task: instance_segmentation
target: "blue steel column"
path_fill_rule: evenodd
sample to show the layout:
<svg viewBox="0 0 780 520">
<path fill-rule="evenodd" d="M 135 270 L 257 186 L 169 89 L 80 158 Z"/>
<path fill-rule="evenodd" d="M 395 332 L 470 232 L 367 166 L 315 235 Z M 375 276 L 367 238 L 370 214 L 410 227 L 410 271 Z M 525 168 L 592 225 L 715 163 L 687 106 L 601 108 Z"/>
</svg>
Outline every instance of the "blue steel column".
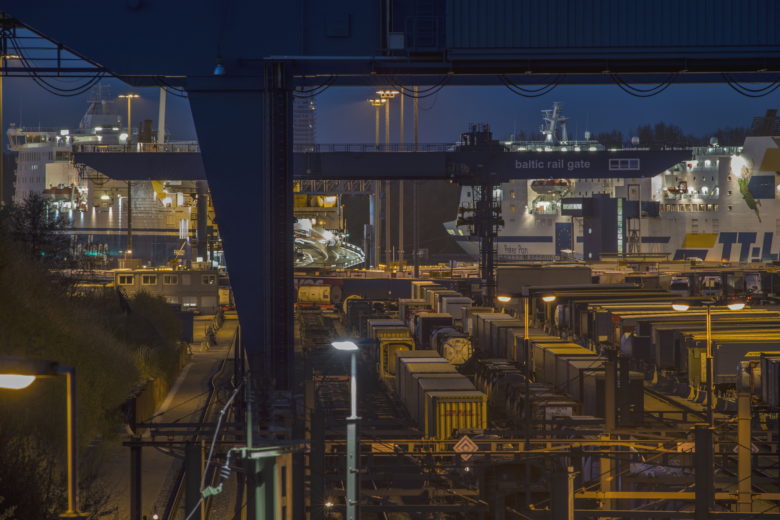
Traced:
<svg viewBox="0 0 780 520">
<path fill-rule="evenodd" d="M 213 87 L 190 90 L 190 100 L 203 158 L 234 291 L 244 347 L 259 390 L 291 390 L 292 346 L 292 253 L 291 94 L 283 64 L 272 64 L 265 70 L 264 79 L 247 87 L 247 82 L 231 83 L 228 79 L 223 90 Z M 266 403 L 260 397 L 258 404 L 263 407 Z"/>
</svg>

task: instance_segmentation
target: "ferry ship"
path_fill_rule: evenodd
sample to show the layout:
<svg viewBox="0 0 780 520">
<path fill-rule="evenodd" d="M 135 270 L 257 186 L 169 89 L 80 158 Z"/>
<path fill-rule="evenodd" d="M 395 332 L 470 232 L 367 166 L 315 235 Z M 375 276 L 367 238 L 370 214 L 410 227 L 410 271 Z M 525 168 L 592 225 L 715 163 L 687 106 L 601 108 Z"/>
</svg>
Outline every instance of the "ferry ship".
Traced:
<svg viewBox="0 0 780 520">
<path fill-rule="evenodd" d="M 496 193 L 503 221 L 496 240 L 498 261 L 549 261 L 558 259 L 597 260 L 605 253 L 621 255 L 656 255 L 673 260 L 695 259 L 713 262 L 766 262 L 778 259 L 780 252 L 780 216 L 778 194 L 780 187 L 776 174 L 780 172 L 780 137 L 770 136 L 778 126 L 776 111 L 769 111 L 766 117 L 756 118 L 751 133 L 740 147 L 721 146 L 713 137 L 708 146 L 692 148 L 690 159 L 646 178 L 609 178 L 607 171 L 604 178 L 510 180 L 501 184 Z M 508 151 L 529 151 L 565 152 L 604 151 L 605 147 L 586 134 L 583 140 L 568 140 L 559 102 L 544 113 L 543 139 L 536 141 L 507 141 L 502 143 Z M 469 227 L 454 220 L 444 224 L 448 232 L 467 253 L 475 258 L 479 256 L 479 242 Z M 465 186 L 461 191 L 460 208 L 474 208 L 474 189 Z M 584 247 L 585 241 L 600 233 L 600 251 Z M 641 149 L 635 137 L 631 149 Z"/>
<path fill-rule="evenodd" d="M 205 181 L 158 180 L 130 182 L 115 180 L 89 168 L 75 166 L 72 160 L 75 145 L 89 145 L 125 150 L 130 142 L 135 152 L 144 153 L 145 146 L 155 150 L 156 136 L 151 127 L 151 121 L 143 121 L 131 136 L 106 88 L 97 88 L 88 102 L 88 107 L 77 128 L 51 128 L 11 126 L 7 132 L 9 148 L 17 154 L 13 201 L 19 205 L 31 194 L 40 194 L 63 221 L 65 233 L 71 236 L 73 254 L 88 258 L 93 266 L 108 267 L 120 260 L 141 265 L 157 266 L 198 263 L 208 268 L 225 268 L 224 257 L 213 208 Z M 365 262 L 363 251 L 348 243 L 344 229 L 339 196 L 312 197 L 296 194 L 294 239 L 296 268 L 350 267 Z M 197 143 L 188 141 L 166 142 L 166 146 L 197 151 Z M 128 233 L 128 204 L 131 204 L 132 233 Z M 198 241 L 198 219 L 206 235 Z"/>
</svg>

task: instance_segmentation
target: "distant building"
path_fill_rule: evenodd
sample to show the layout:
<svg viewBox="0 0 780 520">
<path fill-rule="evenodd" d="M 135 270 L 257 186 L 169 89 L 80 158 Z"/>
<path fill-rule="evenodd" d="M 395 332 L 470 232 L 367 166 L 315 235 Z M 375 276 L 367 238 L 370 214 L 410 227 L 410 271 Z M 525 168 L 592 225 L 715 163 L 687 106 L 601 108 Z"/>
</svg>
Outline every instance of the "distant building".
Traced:
<svg viewBox="0 0 780 520">
<path fill-rule="evenodd" d="M 316 137 L 316 103 L 314 98 L 309 98 L 295 97 L 293 103 L 293 143 L 295 151 L 313 151 Z"/>
<path fill-rule="evenodd" d="M 114 278 L 114 285 L 124 290 L 129 297 L 143 291 L 155 296 L 163 297 L 167 303 L 180 306 L 182 310 L 195 310 L 205 313 L 214 313 L 217 309 L 219 301 L 218 273 L 213 270 L 130 269 L 129 269 L 118 269 L 112 271 Z"/>
</svg>

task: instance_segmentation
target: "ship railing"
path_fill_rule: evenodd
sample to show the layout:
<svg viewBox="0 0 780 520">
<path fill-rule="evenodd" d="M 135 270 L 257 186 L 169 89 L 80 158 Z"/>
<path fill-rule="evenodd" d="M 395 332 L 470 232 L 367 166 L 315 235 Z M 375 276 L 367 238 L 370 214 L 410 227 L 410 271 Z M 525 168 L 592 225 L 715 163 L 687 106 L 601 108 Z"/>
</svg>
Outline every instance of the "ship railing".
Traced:
<svg viewBox="0 0 780 520">
<path fill-rule="evenodd" d="M 75 144 L 73 148 L 74 152 L 79 153 L 162 153 L 199 153 L 200 149 L 199 144 L 195 142 L 175 142 L 162 144 L 154 143 L 139 143 L 127 145 L 123 144 L 94 144 L 96 143 Z"/>
<path fill-rule="evenodd" d="M 333 143 L 329 144 L 297 144 L 293 146 L 294 152 L 303 153 L 327 153 L 350 152 L 437 152 L 454 151 L 455 144 L 451 143 L 392 143 L 388 144 L 362 143 Z"/>
</svg>

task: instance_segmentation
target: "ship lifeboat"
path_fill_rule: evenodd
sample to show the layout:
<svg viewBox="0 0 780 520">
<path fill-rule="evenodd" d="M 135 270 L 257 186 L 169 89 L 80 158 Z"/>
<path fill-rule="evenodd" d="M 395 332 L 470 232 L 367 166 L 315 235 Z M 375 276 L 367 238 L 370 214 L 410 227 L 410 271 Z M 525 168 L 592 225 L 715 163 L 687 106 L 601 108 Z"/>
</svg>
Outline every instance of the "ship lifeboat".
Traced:
<svg viewBox="0 0 780 520">
<path fill-rule="evenodd" d="M 569 180 L 565 179 L 538 179 L 531 182 L 531 188 L 538 193 L 561 193 L 569 190 L 571 184 Z"/>
<path fill-rule="evenodd" d="M 665 188 L 668 193 L 673 194 L 686 194 L 688 191 L 688 186 L 686 181 L 680 181 L 677 186 L 670 186 Z"/>
</svg>

